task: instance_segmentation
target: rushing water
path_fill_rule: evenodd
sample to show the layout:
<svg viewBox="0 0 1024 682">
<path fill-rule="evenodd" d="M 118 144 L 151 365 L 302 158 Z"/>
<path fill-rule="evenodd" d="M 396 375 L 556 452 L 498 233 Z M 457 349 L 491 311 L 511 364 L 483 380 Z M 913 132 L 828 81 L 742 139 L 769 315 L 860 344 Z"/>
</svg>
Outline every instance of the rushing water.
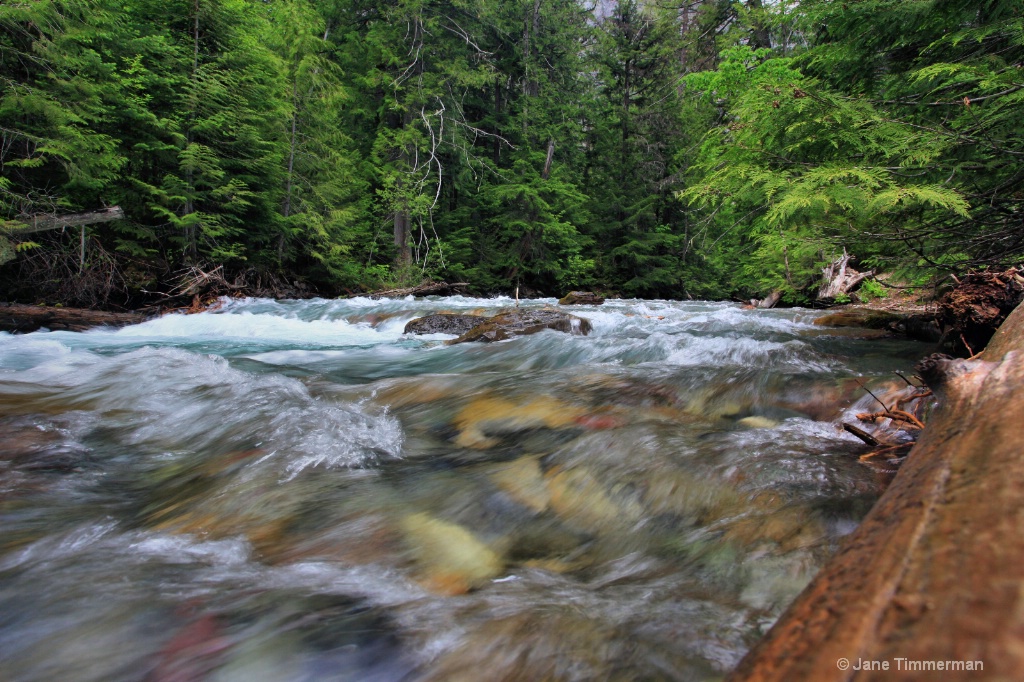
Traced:
<svg viewBox="0 0 1024 682">
<path fill-rule="evenodd" d="M 907 370 L 924 350 L 916 344 L 825 331 L 811 324 L 813 311 L 744 311 L 730 304 L 622 301 L 572 310 L 595 325 L 588 338 L 548 332 L 494 344 L 445 345 L 446 336 L 405 337 L 404 323 L 429 312 L 495 312 L 511 300 L 455 298 L 433 300 L 235 301 L 212 313 L 168 316 L 124 329 L 0 336 L 0 678 L 13 681 L 713 679 L 732 668 L 854 527 L 880 493 L 880 474 L 856 461 L 861 445 L 837 427 L 843 416 L 869 404 L 859 380 L 884 390 L 894 370 Z"/>
</svg>

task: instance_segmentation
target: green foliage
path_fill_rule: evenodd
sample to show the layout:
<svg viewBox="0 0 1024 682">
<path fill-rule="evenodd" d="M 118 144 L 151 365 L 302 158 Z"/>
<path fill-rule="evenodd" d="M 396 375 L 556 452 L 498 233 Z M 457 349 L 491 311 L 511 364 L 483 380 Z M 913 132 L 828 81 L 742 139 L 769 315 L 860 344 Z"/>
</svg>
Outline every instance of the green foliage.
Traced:
<svg viewBox="0 0 1024 682">
<path fill-rule="evenodd" d="M 885 287 L 873 279 L 868 279 L 863 282 L 858 290 L 858 296 L 866 301 L 887 297 L 888 293 Z"/>
<path fill-rule="evenodd" d="M 935 269 L 1012 263 L 1024 250 L 1017 198 L 1024 179 L 1014 168 L 1023 141 L 1011 110 L 1021 97 L 1022 17 L 1003 2 L 986 3 L 981 11 L 974 3 L 951 1 L 905 3 L 882 0 L 847 5 L 815 0 L 800 3 L 797 16 L 816 29 L 815 44 L 805 53 L 788 59 L 746 46 L 727 48 L 717 71 L 689 75 L 686 87 L 722 108 L 721 124 L 708 133 L 691 171 L 691 186 L 681 194 L 695 210 L 705 215 L 702 227 L 713 235 L 710 259 L 737 259 L 741 263 L 739 285 L 762 294 L 780 286 L 794 292 L 813 283 L 806 279 L 827 253 L 846 247 L 865 261 L 912 275 L 915 268 Z M 778 264 L 788 260 L 786 277 L 780 276 Z"/>
<path fill-rule="evenodd" d="M 478 292 L 509 291 L 516 286 L 552 294 L 587 286 L 641 297 L 756 296 L 780 289 L 788 302 L 805 301 L 830 255 L 845 248 L 871 267 L 925 282 L 939 271 L 1012 262 L 1024 255 L 1024 143 L 1018 119 L 1024 100 L 1024 18 L 1014 0 L 869 0 L 841 3 L 825 0 L 706 0 L 680 8 L 633 0 L 589 8 L 573 0 L 480 0 L 268 0 L 37 0 L 0 4 L 0 221 L 120 204 L 128 219 L 91 228 L 91 246 L 138 275 L 124 281 L 149 283 L 184 264 L 203 262 L 266 270 L 314 282 L 326 291 L 418 282 L 423 276 L 468 281 Z M 70 236 L 40 242 L 39 249 L 71 254 Z M 0 242 L 0 260 L 16 257 L 14 240 Z"/>
</svg>

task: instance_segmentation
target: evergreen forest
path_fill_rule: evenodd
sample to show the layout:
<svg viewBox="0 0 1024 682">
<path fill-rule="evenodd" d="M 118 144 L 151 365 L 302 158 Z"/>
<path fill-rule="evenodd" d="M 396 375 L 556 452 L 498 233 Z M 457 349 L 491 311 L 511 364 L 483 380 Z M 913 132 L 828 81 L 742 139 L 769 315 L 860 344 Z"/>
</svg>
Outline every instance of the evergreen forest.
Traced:
<svg viewBox="0 0 1024 682">
<path fill-rule="evenodd" d="M 284 281 L 327 296 L 415 284 L 426 279 L 468 283 L 472 292 L 559 295 L 573 288 L 644 298 L 751 298 L 777 291 L 791 304 L 808 301 L 825 265 L 846 251 L 864 268 L 886 273 L 905 286 L 923 286 L 955 272 L 1020 263 L 1024 249 L 1024 4 L 1017 0 L 440 0 L 4 0 L 0 7 L 0 280 L 9 300 L 107 306 L 138 305 L 190 272 L 218 269 L 231 279 Z M 124 219 L 78 227 L 33 230 L 39 219 L 114 207 L 123 209 Z"/>
</svg>

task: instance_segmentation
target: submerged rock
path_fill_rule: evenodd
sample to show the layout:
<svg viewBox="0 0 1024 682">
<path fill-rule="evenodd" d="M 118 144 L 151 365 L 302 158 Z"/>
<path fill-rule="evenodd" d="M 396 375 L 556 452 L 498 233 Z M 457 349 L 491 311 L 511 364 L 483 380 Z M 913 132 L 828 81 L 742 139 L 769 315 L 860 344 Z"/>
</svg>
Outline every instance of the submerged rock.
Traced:
<svg viewBox="0 0 1024 682">
<path fill-rule="evenodd" d="M 516 336 L 533 334 L 548 329 L 576 335 L 587 335 L 593 329 L 589 320 L 555 310 L 546 309 L 536 310 L 517 309 L 504 312 L 486 319 L 450 343 L 454 344 L 470 341 L 481 341 L 485 342 L 500 341 Z"/>
<path fill-rule="evenodd" d="M 768 428 L 773 428 L 778 425 L 778 422 L 763 416 L 752 415 L 739 419 L 738 424 L 744 427 L 753 429 Z"/>
<path fill-rule="evenodd" d="M 455 441 L 460 447 L 482 449 L 495 447 L 500 441 L 500 437 L 541 428 L 557 429 L 574 428 L 585 413 L 582 409 L 549 397 L 541 396 L 527 402 L 516 402 L 503 398 L 487 395 L 476 398 L 467 404 L 455 418 L 454 425 L 459 432 Z"/>
<path fill-rule="evenodd" d="M 439 313 L 411 320 L 404 328 L 404 334 L 433 334 L 437 333 L 462 335 L 488 318 L 477 315 L 454 314 L 448 313 Z"/>
<path fill-rule="evenodd" d="M 559 305 L 600 305 L 604 303 L 604 298 L 592 292 L 572 291 L 559 300 Z"/>
<path fill-rule="evenodd" d="M 501 490 L 510 496 L 513 500 L 535 512 L 539 513 L 547 510 L 550 504 L 550 494 L 544 480 L 538 456 L 524 456 L 513 461 L 498 464 L 490 475 L 492 482 Z"/>
<path fill-rule="evenodd" d="M 501 574 L 504 568 L 504 560 L 465 527 L 434 518 L 424 513 L 414 513 L 403 519 L 401 526 L 418 566 L 420 581 L 426 588 L 434 592 L 451 595 L 462 594 L 480 586 Z"/>
</svg>

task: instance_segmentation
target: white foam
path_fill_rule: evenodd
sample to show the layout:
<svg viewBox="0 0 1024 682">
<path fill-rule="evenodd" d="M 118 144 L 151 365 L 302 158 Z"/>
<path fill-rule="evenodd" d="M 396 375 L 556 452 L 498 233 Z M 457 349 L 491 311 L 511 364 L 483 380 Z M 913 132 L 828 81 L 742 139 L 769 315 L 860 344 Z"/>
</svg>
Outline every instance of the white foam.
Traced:
<svg viewBox="0 0 1024 682">
<path fill-rule="evenodd" d="M 194 315 L 169 315 L 108 333 L 116 339 L 129 340 L 185 339 L 192 341 L 203 339 L 216 339 L 331 346 L 354 345 L 372 345 L 394 341 L 402 334 L 391 327 L 375 328 L 368 323 L 350 323 L 343 319 L 318 319 L 306 321 L 298 318 L 262 313 L 239 312 L 235 313 L 205 313 Z"/>
<path fill-rule="evenodd" d="M 61 394 L 71 401 L 88 400 L 92 411 L 106 414 L 105 421 L 117 426 L 122 442 L 162 450 L 251 447 L 255 442 L 276 455 L 273 460 L 289 478 L 311 466 L 345 467 L 362 465 L 382 457 L 400 457 L 403 441 L 401 427 L 392 416 L 367 414 L 361 406 L 313 398 L 302 381 L 275 374 L 253 374 L 232 368 L 226 359 L 172 348 L 146 347 L 112 357 L 82 352 L 62 356 L 13 376 L 19 380 L 63 389 Z"/>
</svg>

